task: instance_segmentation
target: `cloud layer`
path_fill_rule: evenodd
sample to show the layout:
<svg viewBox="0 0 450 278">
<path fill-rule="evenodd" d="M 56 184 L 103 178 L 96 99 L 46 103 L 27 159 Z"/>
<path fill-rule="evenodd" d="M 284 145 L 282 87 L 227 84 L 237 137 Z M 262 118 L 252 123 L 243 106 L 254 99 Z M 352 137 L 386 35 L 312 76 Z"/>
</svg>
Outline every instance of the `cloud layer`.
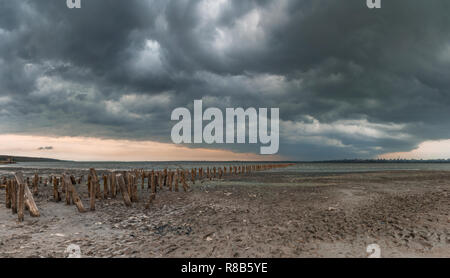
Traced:
<svg viewBox="0 0 450 278">
<path fill-rule="evenodd" d="M 194 99 L 203 99 L 204 106 L 229 107 L 279 107 L 281 120 L 280 154 L 288 158 L 302 160 L 365 157 L 374 157 L 384 153 L 410 151 L 424 141 L 450 138 L 449 120 L 450 116 L 450 3 L 445 0 L 384 0 L 382 9 L 369 10 L 363 0 L 323 1 L 300 0 L 258 1 L 205 0 L 199 1 L 103 0 L 83 1 L 82 9 L 69 10 L 63 0 L 17 1 L 0 0 L 0 134 L 29 134 L 51 136 L 77 136 L 170 142 L 170 112 L 177 107 L 192 107 Z M 255 146 L 217 146 L 210 146 L 244 152 L 258 151 Z"/>
</svg>

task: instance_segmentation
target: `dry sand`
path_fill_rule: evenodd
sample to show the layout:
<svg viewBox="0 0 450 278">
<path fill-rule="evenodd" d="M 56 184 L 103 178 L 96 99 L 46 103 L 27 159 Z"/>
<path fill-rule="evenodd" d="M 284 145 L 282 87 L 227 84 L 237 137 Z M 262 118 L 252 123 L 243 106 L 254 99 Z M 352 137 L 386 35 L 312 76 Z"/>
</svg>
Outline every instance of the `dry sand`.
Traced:
<svg viewBox="0 0 450 278">
<path fill-rule="evenodd" d="M 72 243 L 80 246 L 83 257 L 367 257 L 366 246 L 374 243 L 381 246 L 381 257 L 450 257 L 450 172 L 418 171 L 336 174 L 305 174 L 268 171 L 236 177 L 229 177 L 221 181 L 208 181 L 192 186 L 191 193 L 161 191 L 151 209 L 145 210 L 144 203 L 148 197 L 147 189 L 141 192 L 141 203 L 133 203 L 133 208 L 126 208 L 120 198 L 98 201 L 96 211 L 79 214 L 75 206 L 52 202 L 52 188 L 41 186 L 36 202 L 41 212 L 41 218 L 32 218 L 27 214 L 23 223 L 17 223 L 17 215 L 12 215 L 11 210 L 5 208 L 4 190 L 0 190 L 0 257 L 64 257 L 66 248 Z M 78 185 L 84 204 L 88 207 L 86 185 Z"/>
</svg>

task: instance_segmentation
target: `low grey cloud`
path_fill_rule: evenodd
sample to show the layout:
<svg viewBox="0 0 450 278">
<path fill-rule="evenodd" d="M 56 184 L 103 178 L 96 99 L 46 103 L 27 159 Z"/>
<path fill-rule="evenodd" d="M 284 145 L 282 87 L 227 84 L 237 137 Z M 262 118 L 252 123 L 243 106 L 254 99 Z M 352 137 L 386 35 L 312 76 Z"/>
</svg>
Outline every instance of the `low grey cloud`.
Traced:
<svg viewBox="0 0 450 278">
<path fill-rule="evenodd" d="M 55 149 L 51 146 L 47 146 L 43 147 L 39 147 L 38 150 L 51 150 Z"/>
<path fill-rule="evenodd" d="M 116 0 L 83 1 L 82 9 L 68 9 L 64 0 L 16 1 L 0 0 L 0 132 L 63 136 L 89 136 L 170 142 L 170 112 L 177 107 L 192 107 L 193 99 L 203 99 L 204 106 L 231 107 L 279 107 L 281 120 L 280 154 L 292 159 L 302 160 L 371 157 L 388 152 L 409 151 L 424 141 L 450 138 L 449 117 L 450 93 L 450 4 L 445 0 L 384 0 L 382 9 L 369 10 L 363 0 L 325 1 L 300 0 L 260 1 L 204 0 L 200 1 Z M 214 148 L 226 148 L 238 151 L 258 151 L 254 145 L 213 145 Z"/>
</svg>

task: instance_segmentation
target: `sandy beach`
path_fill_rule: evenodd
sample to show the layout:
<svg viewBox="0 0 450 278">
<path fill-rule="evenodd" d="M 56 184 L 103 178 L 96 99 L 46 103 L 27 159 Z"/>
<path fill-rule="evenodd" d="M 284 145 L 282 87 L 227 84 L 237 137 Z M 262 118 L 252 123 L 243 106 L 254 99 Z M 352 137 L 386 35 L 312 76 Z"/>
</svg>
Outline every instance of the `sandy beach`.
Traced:
<svg viewBox="0 0 450 278">
<path fill-rule="evenodd" d="M 120 198 L 97 201 L 95 212 L 78 213 L 76 207 L 54 202 L 51 186 L 41 186 L 35 200 L 41 214 L 40 218 L 32 218 L 26 212 L 25 221 L 20 223 L 10 209 L 5 208 L 5 189 L 0 189 L 0 257 L 67 257 L 66 249 L 71 243 L 80 246 L 82 257 L 273 257 L 367 257 L 366 247 L 370 244 L 379 244 L 382 257 L 450 257 L 450 171 L 393 171 L 338 174 L 317 173 L 312 174 L 281 171 L 255 172 L 238 176 L 228 176 L 220 180 L 198 182 L 187 192 L 170 192 L 165 189 L 158 193 L 155 201 L 149 209 L 144 209 L 150 192 L 139 187 L 140 201 L 127 208 Z M 84 205 L 89 204 L 87 185 L 83 183 L 76 186 Z M 38 170 L 45 174 L 50 171 Z"/>
</svg>

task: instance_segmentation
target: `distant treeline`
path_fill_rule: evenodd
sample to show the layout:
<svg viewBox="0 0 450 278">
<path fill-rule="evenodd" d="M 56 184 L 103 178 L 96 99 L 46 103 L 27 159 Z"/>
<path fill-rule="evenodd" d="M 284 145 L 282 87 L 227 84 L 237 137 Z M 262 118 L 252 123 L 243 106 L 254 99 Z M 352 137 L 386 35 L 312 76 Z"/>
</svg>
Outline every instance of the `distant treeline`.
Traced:
<svg viewBox="0 0 450 278">
<path fill-rule="evenodd" d="M 11 158 L 14 162 L 57 162 L 62 160 L 51 159 L 49 158 L 42 158 L 28 157 L 12 156 L 0 155 L 0 161 L 6 161 Z"/>
</svg>

